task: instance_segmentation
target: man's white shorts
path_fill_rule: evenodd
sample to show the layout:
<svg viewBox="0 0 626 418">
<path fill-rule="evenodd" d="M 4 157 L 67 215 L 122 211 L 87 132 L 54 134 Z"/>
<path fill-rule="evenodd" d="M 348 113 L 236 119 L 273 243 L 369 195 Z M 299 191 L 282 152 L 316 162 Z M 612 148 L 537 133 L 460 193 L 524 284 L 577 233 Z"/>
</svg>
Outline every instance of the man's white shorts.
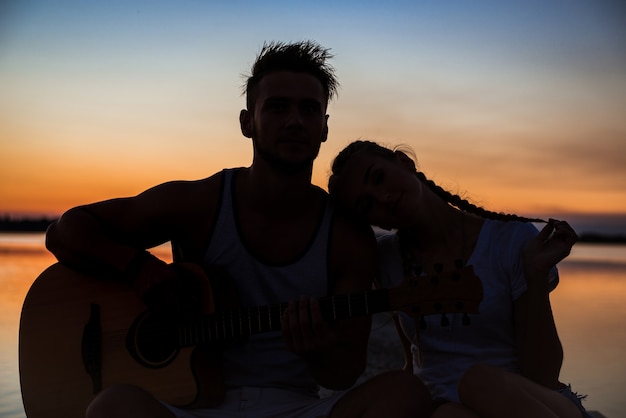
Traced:
<svg viewBox="0 0 626 418">
<path fill-rule="evenodd" d="M 283 389 L 270 388 L 242 387 L 227 391 L 224 402 L 216 408 L 191 410 L 178 408 L 167 404 L 163 404 L 178 418 L 268 418 L 272 417 L 281 418 L 320 418 L 327 417 L 336 403 L 346 393 L 341 391 L 335 392 L 321 399 L 313 394 L 310 395 Z"/>
</svg>

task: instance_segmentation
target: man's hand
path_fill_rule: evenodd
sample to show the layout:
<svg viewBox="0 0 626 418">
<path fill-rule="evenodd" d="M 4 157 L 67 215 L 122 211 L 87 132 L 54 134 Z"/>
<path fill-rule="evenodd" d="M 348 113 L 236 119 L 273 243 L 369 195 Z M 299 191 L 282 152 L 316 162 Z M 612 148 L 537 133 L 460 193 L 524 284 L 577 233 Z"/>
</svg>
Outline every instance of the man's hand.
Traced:
<svg viewBox="0 0 626 418">
<path fill-rule="evenodd" d="M 181 319 L 200 314 L 207 301 L 211 300 L 211 294 L 208 279 L 200 267 L 188 263 L 180 264 L 168 264 L 156 258 L 147 262 L 138 274 L 134 282 L 134 286 L 142 300 L 150 310 L 160 313 L 169 314 Z"/>
<path fill-rule="evenodd" d="M 337 335 L 334 327 L 325 320 L 322 315 L 319 302 L 317 299 L 302 296 L 298 301 L 291 301 L 283 313 L 281 322 L 283 335 L 288 349 L 293 352 L 311 358 L 321 355 L 327 350 L 334 348 L 337 342 Z"/>
</svg>

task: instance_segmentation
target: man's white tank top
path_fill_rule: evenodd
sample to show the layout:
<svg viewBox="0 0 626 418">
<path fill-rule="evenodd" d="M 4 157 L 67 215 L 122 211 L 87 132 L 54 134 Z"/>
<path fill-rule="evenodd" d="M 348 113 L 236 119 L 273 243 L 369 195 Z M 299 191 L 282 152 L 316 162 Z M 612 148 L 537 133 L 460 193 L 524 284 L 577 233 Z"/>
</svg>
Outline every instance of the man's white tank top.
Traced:
<svg viewBox="0 0 626 418">
<path fill-rule="evenodd" d="M 259 260 L 242 241 L 234 197 L 234 179 L 239 169 L 226 169 L 223 173 L 220 207 L 209 245 L 204 257 L 205 266 L 216 266 L 222 268 L 234 282 L 238 292 L 240 305 L 245 308 L 271 305 L 297 299 L 302 295 L 320 297 L 329 295 L 328 252 L 332 213 L 328 200 L 318 223 L 317 229 L 305 251 L 294 260 L 282 265 L 270 265 Z M 318 388 L 305 363 L 299 356 L 287 351 L 281 331 L 256 333 L 241 342 L 228 346 L 224 353 L 224 377 L 227 387 L 249 386 L 286 388 L 314 393 Z"/>
</svg>

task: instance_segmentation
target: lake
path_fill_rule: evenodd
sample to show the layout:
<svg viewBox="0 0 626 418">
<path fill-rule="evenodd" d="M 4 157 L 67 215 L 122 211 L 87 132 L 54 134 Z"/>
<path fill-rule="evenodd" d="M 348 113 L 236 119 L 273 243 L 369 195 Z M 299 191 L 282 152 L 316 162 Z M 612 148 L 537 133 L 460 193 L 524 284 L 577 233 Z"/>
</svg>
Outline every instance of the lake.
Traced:
<svg viewBox="0 0 626 418">
<path fill-rule="evenodd" d="M 555 317 L 565 352 L 565 357 L 561 377 L 563 381 L 571 383 L 575 391 L 589 395 L 584 405 L 590 410 L 597 410 L 609 418 L 626 417 L 626 397 L 623 393 L 626 383 L 626 246 L 578 243 L 574 248 L 570 257 L 560 264 L 561 282 L 551 297 Z M 0 416 L 4 418 L 25 418 L 20 392 L 18 362 L 18 339 L 19 321 L 22 303 L 31 284 L 44 269 L 55 262 L 54 257 L 44 249 L 44 234 L 0 233 Z M 158 255 L 169 261 L 168 247 L 159 247 L 153 251 Z"/>
</svg>

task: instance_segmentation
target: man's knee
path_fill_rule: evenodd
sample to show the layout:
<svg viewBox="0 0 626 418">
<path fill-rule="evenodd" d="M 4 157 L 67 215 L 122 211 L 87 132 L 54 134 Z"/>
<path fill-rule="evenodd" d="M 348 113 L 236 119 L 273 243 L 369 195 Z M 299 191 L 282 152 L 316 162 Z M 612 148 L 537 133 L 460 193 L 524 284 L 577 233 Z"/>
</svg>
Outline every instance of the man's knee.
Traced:
<svg viewBox="0 0 626 418">
<path fill-rule="evenodd" d="M 466 407 L 460 404 L 451 402 L 447 402 L 439 406 L 433 413 L 430 418 L 479 418 L 477 415 Z"/>
<path fill-rule="evenodd" d="M 388 388 L 390 392 L 396 392 L 399 396 L 403 397 L 407 395 L 414 398 L 431 399 L 430 394 L 421 380 L 411 373 L 406 371 L 392 371 L 379 376 L 382 378 L 381 386 Z"/>
<path fill-rule="evenodd" d="M 458 383 L 458 392 L 460 400 L 464 403 L 468 400 L 473 399 L 478 395 L 483 394 L 489 391 L 489 386 L 495 384 L 503 383 L 497 376 L 502 372 L 495 367 L 485 364 L 474 364 L 467 369 Z"/>
<path fill-rule="evenodd" d="M 154 402 L 154 398 L 142 389 L 133 385 L 113 385 L 101 391 L 92 401 L 88 407 L 86 413 L 86 418 L 92 418 L 121 416 L 127 416 L 129 413 L 129 407 L 139 407 L 147 402 Z"/>
<path fill-rule="evenodd" d="M 403 371 L 392 371 L 377 376 L 378 381 L 376 383 L 377 395 L 387 409 L 392 405 L 400 411 L 404 411 L 415 417 L 422 416 L 427 416 L 432 410 L 432 399 L 428 390 L 421 380 L 409 372 Z"/>
<path fill-rule="evenodd" d="M 346 394 L 336 405 L 331 416 L 335 417 L 369 417 L 392 416 L 403 416 L 415 418 L 428 417 L 432 410 L 432 402 L 429 392 L 421 381 L 411 373 L 404 371 L 392 371 L 383 373 L 356 387 Z"/>
</svg>

